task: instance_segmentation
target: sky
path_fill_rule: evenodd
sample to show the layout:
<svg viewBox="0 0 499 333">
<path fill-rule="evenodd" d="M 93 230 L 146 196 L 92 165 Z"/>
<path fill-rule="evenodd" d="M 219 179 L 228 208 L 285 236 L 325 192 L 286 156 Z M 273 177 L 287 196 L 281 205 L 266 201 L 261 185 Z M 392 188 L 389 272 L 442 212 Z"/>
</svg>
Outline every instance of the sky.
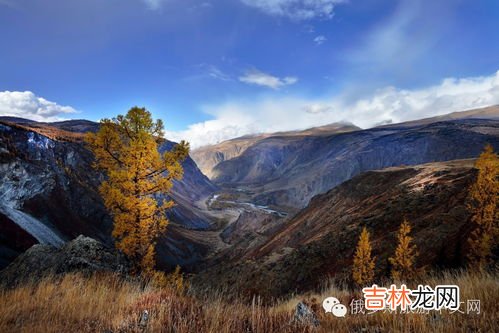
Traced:
<svg viewBox="0 0 499 333">
<path fill-rule="evenodd" d="M 383 123 L 405 121 L 491 105 L 499 103 L 499 1 L 491 0 L 149 0 L 0 0 L 0 115 L 18 116 L 41 121 L 72 119 L 98 120 L 123 114 L 134 105 L 146 107 L 157 118 L 164 119 L 167 139 L 189 141 L 194 148 L 247 134 L 300 129 L 336 122 L 350 122 L 365 129 Z"/>
</svg>

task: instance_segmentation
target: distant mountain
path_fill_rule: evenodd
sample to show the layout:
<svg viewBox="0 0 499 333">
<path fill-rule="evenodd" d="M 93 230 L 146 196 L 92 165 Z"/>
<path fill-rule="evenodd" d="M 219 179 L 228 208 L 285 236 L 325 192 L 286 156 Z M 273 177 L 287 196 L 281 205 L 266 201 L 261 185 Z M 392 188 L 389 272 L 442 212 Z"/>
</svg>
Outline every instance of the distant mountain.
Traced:
<svg viewBox="0 0 499 333">
<path fill-rule="evenodd" d="M 320 287 L 329 278 L 334 278 L 338 281 L 349 281 L 353 255 L 361 230 L 365 226 L 371 234 L 371 242 L 376 260 L 376 272 L 378 279 L 388 274 L 388 258 L 394 251 L 396 244 L 396 233 L 405 216 L 410 222 L 413 228 L 411 235 L 420 253 L 415 266 L 431 268 L 436 266 L 455 267 L 462 266 L 466 251 L 466 240 L 470 232 L 469 217 L 464 205 L 468 187 L 476 175 L 472 160 L 460 160 L 407 167 L 397 167 L 363 173 L 325 193 L 314 197 L 308 206 L 290 220 L 280 225 L 278 230 L 263 244 L 231 260 L 226 260 L 196 276 L 194 282 L 202 286 L 208 280 L 212 288 L 222 288 L 244 295 L 257 291 L 263 295 L 279 297 Z"/>
<path fill-rule="evenodd" d="M 56 122 L 45 124 L 50 127 L 55 127 L 61 130 L 80 133 L 95 132 L 99 129 L 99 124 L 95 122 L 82 119 L 77 120 L 69 120 Z"/>
<path fill-rule="evenodd" d="M 397 124 L 391 124 L 380 126 L 378 127 L 408 127 L 428 124 L 436 122 L 446 121 L 450 120 L 469 119 L 492 119 L 499 120 L 499 105 L 465 111 L 455 112 L 440 116 L 433 117 L 417 120 L 405 122 Z"/>
<path fill-rule="evenodd" d="M 308 136 L 322 136 L 359 130 L 359 128 L 351 124 L 343 123 L 336 123 L 325 126 L 316 127 L 300 131 L 294 131 L 249 135 L 225 141 L 215 145 L 210 145 L 196 149 L 191 152 L 191 156 L 204 174 L 211 178 L 216 178 L 217 175 L 214 169 L 219 163 L 235 158 L 244 153 L 246 149 L 266 139 L 278 137 L 285 141 L 295 141 Z"/>
<path fill-rule="evenodd" d="M 302 135 L 267 135 L 256 138 L 238 138 L 217 145 L 196 150 L 193 155 L 198 164 L 203 166 L 211 180 L 222 187 L 242 190 L 251 194 L 253 203 L 276 207 L 290 211 L 305 207 L 313 196 L 323 193 L 362 172 L 400 165 L 414 165 L 423 163 L 477 157 L 486 143 L 492 144 L 497 150 L 499 146 L 499 106 L 484 109 L 468 111 L 419 121 L 383 126 L 365 130 L 356 130 L 352 128 L 319 134 L 313 131 Z"/>
<path fill-rule="evenodd" d="M 49 123 L 40 123 L 9 118 L 0 118 L 0 267 L 4 266 L 18 254 L 36 242 L 52 244 L 57 246 L 81 234 L 97 239 L 107 244 L 112 244 L 111 232 L 112 222 L 97 191 L 98 186 L 103 177 L 101 173 L 92 168 L 93 157 L 82 143 L 84 132 L 97 130 L 99 124 L 83 120 Z M 195 203 L 212 194 L 217 188 L 199 170 L 193 161 L 189 158 L 184 163 L 184 179 L 174 183 L 172 197 L 177 204 L 169 213 L 169 217 L 172 222 L 169 228 L 177 231 L 168 233 L 167 239 L 159 243 L 158 252 L 164 255 L 160 261 L 163 265 L 171 267 L 177 264 L 188 265 L 196 262 L 205 248 L 195 241 L 187 240 L 184 236 L 183 230 L 195 229 L 206 230 L 212 227 L 213 219 L 204 211 L 198 208 Z M 167 150 L 172 148 L 174 143 L 166 141 L 159 150 Z"/>
</svg>

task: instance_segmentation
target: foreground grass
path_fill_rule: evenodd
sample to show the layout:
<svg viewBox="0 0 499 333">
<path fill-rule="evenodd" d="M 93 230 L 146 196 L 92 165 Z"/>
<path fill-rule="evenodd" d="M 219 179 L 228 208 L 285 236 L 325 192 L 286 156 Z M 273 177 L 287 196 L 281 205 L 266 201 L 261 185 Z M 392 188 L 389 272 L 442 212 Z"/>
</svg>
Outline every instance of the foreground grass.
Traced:
<svg viewBox="0 0 499 333">
<path fill-rule="evenodd" d="M 110 275 L 100 275 L 87 278 L 77 275 L 67 275 L 59 279 L 48 278 L 35 284 L 29 284 L 9 290 L 0 291 L 0 332 L 209 332 L 417 332 L 493 332 L 498 330 L 499 314 L 499 281 L 497 276 L 485 273 L 473 273 L 462 272 L 425 277 L 424 283 L 433 286 L 439 284 L 455 284 L 461 287 L 461 300 L 476 299 L 481 300 L 481 315 L 441 312 L 434 312 L 430 314 L 396 314 L 384 313 L 349 315 L 344 318 L 336 318 L 329 314 L 324 314 L 320 304 L 325 297 L 334 296 L 347 306 L 353 298 L 361 297 L 346 288 L 329 287 L 320 294 L 312 294 L 281 302 L 273 306 L 264 306 L 257 300 L 249 304 L 241 302 L 227 302 L 220 297 L 203 298 L 179 294 L 171 289 L 160 289 L 135 281 L 125 281 Z M 316 312 L 321 323 L 318 328 L 291 323 L 296 304 L 304 299 Z M 150 313 L 147 325 L 140 325 L 140 317 L 145 309 Z"/>
</svg>

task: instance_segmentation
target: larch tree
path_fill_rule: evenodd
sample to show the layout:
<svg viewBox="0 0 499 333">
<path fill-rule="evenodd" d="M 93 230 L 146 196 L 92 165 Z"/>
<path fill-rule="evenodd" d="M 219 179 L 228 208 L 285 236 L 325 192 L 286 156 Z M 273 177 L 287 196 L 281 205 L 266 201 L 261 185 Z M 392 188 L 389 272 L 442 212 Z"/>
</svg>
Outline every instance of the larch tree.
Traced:
<svg viewBox="0 0 499 333">
<path fill-rule="evenodd" d="M 100 123 L 100 128 L 97 133 L 89 133 L 85 139 L 95 156 L 95 166 L 105 172 L 106 178 L 101 184 L 99 189 L 106 207 L 112 216 L 114 221 L 113 236 L 116 242 L 116 246 L 135 264 L 136 268 L 146 274 L 155 272 L 155 248 L 158 238 L 163 234 L 168 223 L 165 212 L 175 204 L 167 195 L 172 188 L 174 180 L 182 178 L 183 174 L 182 161 L 188 156 L 189 144 L 183 141 L 176 145 L 169 151 L 160 154 L 158 148 L 163 141 L 163 124 L 161 120 L 153 120 L 150 112 L 144 108 L 134 107 L 125 115 L 120 115 L 112 119 L 103 119 Z"/>
<path fill-rule="evenodd" d="M 394 256 L 388 259 L 392 266 L 391 271 L 391 277 L 394 279 L 407 281 L 414 278 L 416 271 L 414 266 L 417 255 L 416 246 L 412 244 L 412 237 L 408 236 L 411 231 L 411 227 L 408 221 L 405 218 L 399 229 L 397 239 L 398 237 L 398 244 L 396 248 Z"/>
<path fill-rule="evenodd" d="M 492 145 L 487 145 L 475 163 L 475 167 L 478 171 L 476 179 L 469 189 L 467 201 L 467 208 L 471 215 L 470 220 L 473 226 L 468 242 L 469 247 L 467 255 L 468 263 L 472 268 L 479 269 L 483 269 L 489 264 L 492 254 L 493 247 L 497 245 L 497 238 L 499 235 L 499 215 L 497 210 L 499 191 L 499 160 L 498 156 L 494 151 Z"/>
<path fill-rule="evenodd" d="M 369 238 L 369 233 L 365 227 L 364 227 L 361 233 L 357 246 L 354 257 L 352 272 L 353 281 L 359 286 L 364 286 L 373 282 L 374 276 L 375 258 L 373 258 L 371 254 L 372 250 Z"/>
</svg>

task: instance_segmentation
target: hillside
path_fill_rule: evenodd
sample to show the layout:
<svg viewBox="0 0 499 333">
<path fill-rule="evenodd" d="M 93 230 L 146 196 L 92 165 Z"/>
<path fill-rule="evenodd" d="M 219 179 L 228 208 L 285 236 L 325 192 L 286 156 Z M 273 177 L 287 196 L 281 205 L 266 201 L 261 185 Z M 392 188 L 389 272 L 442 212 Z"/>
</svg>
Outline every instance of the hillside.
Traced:
<svg viewBox="0 0 499 333">
<path fill-rule="evenodd" d="M 278 138 L 285 142 L 291 142 L 303 139 L 308 136 L 321 136 L 353 131 L 361 129 L 351 124 L 336 123 L 324 126 L 316 127 L 300 131 L 294 131 L 249 135 L 225 141 L 215 145 L 210 145 L 196 149 L 191 152 L 191 156 L 197 164 L 202 172 L 210 178 L 216 178 L 217 174 L 214 169 L 219 163 L 236 158 L 242 154 L 250 147 L 268 138 Z"/>
<path fill-rule="evenodd" d="M 301 132 L 297 135 L 275 133 L 262 136 L 236 138 L 219 144 L 198 149 L 193 152 L 193 157 L 212 181 L 225 189 L 246 193 L 250 200 L 256 204 L 270 206 L 293 213 L 306 206 L 312 197 L 325 192 L 356 175 L 369 170 L 376 170 L 399 165 L 415 165 L 424 163 L 476 157 L 487 142 L 499 148 L 499 105 L 486 108 L 453 113 L 442 116 L 404 123 L 387 125 L 365 130 L 360 130 L 348 125 L 337 125 L 326 126 L 323 132 L 319 128 Z"/>
<path fill-rule="evenodd" d="M 103 175 L 92 167 L 92 155 L 84 146 L 82 142 L 84 132 L 97 129 L 98 124 L 82 120 L 61 122 L 51 124 L 9 118 L 0 120 L 0 208 L 0 227 L 3 232 L 0 241 L 0 262 L 3 266 L 36 241 L 59 246 L 64 242 L 72 239 L 81 234 L 100 240 L 107 244 L 112 244 L 111 232 L 112 222 L 97 191 L 98 186 Z M 183 229 L 210 229 L 214 220 L 206 211 L 196 208 L 195 202 L 214 192 L 216 188 L 199 170 L 193 161 L 189 158 L 184 163 L 184 179 L 174 184 L 172 196 L 177 204 L 169 214 L 172 223 L 170 227 L 177 231 L 169 233 L 166 239 L 159 244 L 158 252 L 165 254 L 159 262 L 170 267 L 178 264 L 186 265 L 197 262 L 206 247 L 190 240 L 186 246 Z M 174 143 L 165 141 L 160 150 L 171 149 Z M 8 239 L 22 239 L 14 244 Z"/>
<path fill-rule="evenodd" d="M 325 192 L 346 180 L 365 171 L 401 165 L 413 165 L 430 162 L 476 157 L 487 142 L 499 148 L 499 120 L 460 120 L 434 123 L 407 128 L 385 129 L 374 129 L 321 137 L 308 137 L 294 141 L 283 141 L 278 138 L 266 139 L 251 147 L 238 157 L 218 164 L 215 168 L 219 175 L 212 179 L 219 185 L 230 188 L 242 188 L 253 193 L 252 201 L 258 204 L 281 207 L 304 208 L 313 196 Z"/>
<path fill-rule="evenodd" d="M 413 226 L 412 236 L 421 254 L 417 261 L 417 267 L 458 267 L 462 262 L 470 227 L 464 203 L 468 186 L 474 178 L 473 159 L 427 164 L 410 167 L 398 167 L 363 173 L 324 194 L 314 197 L 309 205 L 290 220 L 284 223 L 267 242 L 236 260 L 211 268 L 195 277 L 195 282 L 203 286 L 203 281 L 216 282 L 215 288 L 228 288 L 250 294 L 257 290 L 268 295 L 280 296 L 295 292 L 301 292 L 316 288 L 329 276 L 341 281 L 350 277 L 353 254 L 361 229 L 366 226 L 371 234 L 371 239 L 376 260 L 378 278 L 387 275 L 388 258 L 394 250 L 396 243 L 396 231 L 405 216 Z"/>
</svg>

